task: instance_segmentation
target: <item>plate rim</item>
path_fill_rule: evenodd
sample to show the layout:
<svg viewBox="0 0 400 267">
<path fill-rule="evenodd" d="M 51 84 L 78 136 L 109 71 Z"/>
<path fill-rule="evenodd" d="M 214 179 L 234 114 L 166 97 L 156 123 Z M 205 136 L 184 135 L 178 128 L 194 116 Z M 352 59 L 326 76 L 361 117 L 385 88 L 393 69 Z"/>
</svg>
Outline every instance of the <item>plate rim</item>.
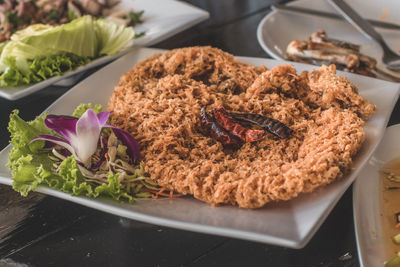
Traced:
<svg viewBox="0 0 400 267">
<path fill-rule="evenodd" d="M 166 218 L 159 217 L 152 215 L 144 214 L 137 211 L 123 209 L 123 208 L 114 206 L 110 207 L 105 203 L 96 201 L 90 198 L 79 196 L 75 196 L 43 186 L 38 186 L 35 191 L 43 194 L 61 199 L 103 212 L 130 219 L 146 223 L 169 227 L 176 229 L 200 233 L 233 238 L 262 243 L 271 244 L 279 243 L 281 246 L 293 248 L 301 248 L 304 246 L 298 245 L 304 242 L 297 242 L 290 239 L 281 238 L 258 234 L 250 231 L 239 230 L 225 227 L 218 227 L 210 225 L 205 225 L 198 223 L 187 222 Z M 0 176 L 0 184 L 11 186 L 11 180 L 12 179 Z M 148 199 L 139 201 L 152 201 Z"/>
<path fill-rule="evenodd" d="M 257 40 L 259 44 L 265 52 L 266 52 L 273 58 L 279 60 L 284 60 L 286 59 L 282 58 L 276 54 L 271 50 L 269 48 L 265 43 L 263 39 L 263 33 L 262 29 L 267 20 L 274 14 L 278 12 L 275 10 L 272 11 L 265 16 L 263 18 L 260 22 L 257 27 Z"/>
</svg>

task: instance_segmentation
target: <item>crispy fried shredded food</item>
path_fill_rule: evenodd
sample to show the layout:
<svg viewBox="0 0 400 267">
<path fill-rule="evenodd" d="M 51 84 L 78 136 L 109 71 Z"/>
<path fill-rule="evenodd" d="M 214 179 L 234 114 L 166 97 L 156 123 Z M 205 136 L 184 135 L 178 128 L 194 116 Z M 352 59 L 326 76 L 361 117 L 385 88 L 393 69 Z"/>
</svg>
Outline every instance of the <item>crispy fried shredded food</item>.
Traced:
<svg viewBox="0 0 400 267">
<path fill-rule="evenodd" d="M 218 49 L 209 47 L 189 47 L 155 55 L 139 63 L 131 70 L 122 76 L 110 100 L 108 109 L 112 112 L 111 123 L 128 131 L 137 139 L 142 149 L 141 155 L 145 165 L 145 170 L 161 187 L 184 194 L 190 194 L 213 205 L 230 204 L 246 208 L 259 208 L 272 201 L 289 200 L 304 192 L 310 192 L 343 176 L 351 167 L 353 157 L 359 149 L 364 139 L 363 124 L 375 110 L 374 106 L 358 94 L 356 88 L 346 78 L 337 76 L 335 66 L 324 66 L 317 70 L 297 74 L 295 69 L 286 65 L 268 70 L 264 67 L 256 67 L 239 62 L 233 56 Z M 235 113 L 255 113 L 281 121 L 294 131 L 288 138 L 281 139 L 268 132 L 264 139 L 257 142 L 245 143 L 239 148 L 224 148 L 222 144 L 204 133 L 200 120 L 200 110 L 204 105 L 212 109 L 221 105 Z"/>
</svg>

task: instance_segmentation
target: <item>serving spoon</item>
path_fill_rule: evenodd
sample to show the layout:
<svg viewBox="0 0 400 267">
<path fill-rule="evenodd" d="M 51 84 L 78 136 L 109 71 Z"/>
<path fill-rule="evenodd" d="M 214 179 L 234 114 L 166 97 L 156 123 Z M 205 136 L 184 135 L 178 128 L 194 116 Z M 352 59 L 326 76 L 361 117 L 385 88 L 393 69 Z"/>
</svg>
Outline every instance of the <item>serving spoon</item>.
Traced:
<svg viewBox="0 0 400 267">
<path fill-rule="evenodd" d="M 369 22 L 364 19 L 353 9 L 346 3 L 342 0 L 327 0 L 345 19 L 355 27 L 368 38 L 378 43 L 381 47 L 383 51 L 383 55 L 382 60 L 388 69 L 400 71 L 400 55 L 391 50 L 381 35 L 373 28 Z"/>
</svg>

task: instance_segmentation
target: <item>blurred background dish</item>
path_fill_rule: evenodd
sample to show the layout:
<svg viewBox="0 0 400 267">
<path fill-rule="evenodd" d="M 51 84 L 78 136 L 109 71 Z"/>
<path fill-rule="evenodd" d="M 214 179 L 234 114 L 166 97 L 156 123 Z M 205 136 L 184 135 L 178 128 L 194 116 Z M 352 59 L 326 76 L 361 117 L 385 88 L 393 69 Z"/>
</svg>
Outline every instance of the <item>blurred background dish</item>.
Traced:
<svg viewBox="0 0 400 267">
<path fill-rule="evenodd" d="M 382 213 L 381 193 L 382 193 L 380 170 L 386 163 L 400 156 L 400 141 L 398 137 L 400 133 L 400 124 L 396 124 L 388 128 L 385 133 L 384 137 L 378 148 L 363 169 L 354 185 L 353 192 L 353 206 L 354 218 L 359 258 L 361 266 L 383 266 L 384 262 L 395 256 L 394 254 L 388 255 L 385 247 L 385 243 L 392 242 L 384 235 L 383 220 L 386 215 Z"/>
<path fill-rule="evenodd" d="M 377 68 L 394 76 L 400 79 L 400 73 L 393 72 L 384 67 L 382 63 L 382 51 L 379 45 L 368 39 L 358 32 L 353 26 L 343 19 L 338 19 L 334 18 L 280 10 L 275 10 L 265 16 L 258 26 L 257 33 L 257 38 L 262 48 L 272 57 L 278 59 L 287 59 L 286 52 L 288 44 L 295 40 L 307 40 L 315 32 L 319 30 L 325 30 L 326 34 L 331 38 L 359 45 L 361 53 L 377 60 Z M 370 0 L 365 1 L 359 0 L 355 0 L 347 3 L 352 7 L 358 11 L 366 19 L 391 23 L 400 25 L 400 20 L 394 10 L 400 10 L 400 2 L 391 0 L 380 3 Z M 301 0 L 288 3 L 289 6 L 304 8 L 336 14 L 340 16 L 334 8 L 324 1 L 306 0 Z M 392 29 L 378 27 L 374 28 L 380 33 L 394 51 L 399 51 L 400 47 L 400 31 L 396 29 Z M 387 77 L 377 75 L 380 78 L 391 80 Z"/>
</svg>

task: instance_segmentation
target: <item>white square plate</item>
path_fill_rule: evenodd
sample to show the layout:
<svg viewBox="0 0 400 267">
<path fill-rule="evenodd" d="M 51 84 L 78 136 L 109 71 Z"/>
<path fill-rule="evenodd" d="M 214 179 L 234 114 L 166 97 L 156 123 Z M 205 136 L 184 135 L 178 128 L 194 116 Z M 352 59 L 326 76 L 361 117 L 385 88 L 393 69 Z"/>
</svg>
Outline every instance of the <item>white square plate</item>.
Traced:
<svg viewBox="0 0 400 267">
<path fill-rule="evenodd" d="M 391 259 L 385 257 L 386 254 L 384 244 L 385 242 L 383 233 L 382 222 L 381 198 L 380 197 L 381 191 L 379 170 L 388 162 L 400 156 L 400 123 L 387 128 L 383 139 L 379 146 L 360 174 L 354 185 L 353 198 L 353 203 L 354 217 L 358 249 L 361 266 L 383 266 L 384 262 Z"/>
<path fill-rule="evenodd" d="M 149 46 L 167 38 L 192 26 L 208 18 L 210 13 L 181 1 L 169 0 L 123 0 L 112 9 L 117 10 L 125 10 L 144 11 L 143 18 L 144 22 L 138 25 L 134 28 L 137 33 L 145 32 L 145 35 L 132 41 L 125 49 L 116 55 L 102 57 L 95 60 L 84 66 L 82 66 L 73 71 L 68 72 L 61 76 L 56 76 L 41 82 L 34 84 L 25 86 L 9 88 L 0 87 L 0 96 L 13 101 L 33 93 L 50 85 L 54 84 L 62 86 L 72 86 L 80 77 L 78 73 L 82 72 L 111 61 L 123 55 L 138 46 Z"/>
<path fill-rule="evenodd" d="M 343 179 L 309 194 L 304 194 L 291 201 L 272 203 L 261 209 L 253 210 L 248 210 L 230 206 L 214 207 L 190 197 L 155 200 L 150 199 L 140 200 L 133 204 L 118 203 L 102 199 L 90 199 L 83 197 L 74 197 L 67 194 L 44 187 L 39 187 L 37 191 L 103 211 L 132 219 L 175 228 L 243 239 L 295 248 L 301 248 L 308 242 L 348 187 L 354 180 L 377 146 L 384 132 L 386 125 L 399 93 L 399 84 L 346 73 L 339 73 L 348 77 L 359 89 L 361 95 L 372 101 L 377 107 L 377 111 L 371 119 L 365 124 L 366 139 L 360 151 L 354 161 L 354 167 L 351 173 Z M 48 108 L 51 113 L 58 114 L 71 114 L 75 107 L 81 103 L 101 104 L 106 107 L 115 85 L 119 82 L 120 76 L 132 68 L 135 63 L 163 50 L 145 48 L 141 48 L 133 51 L 105 67 L 83 81 L 69 91 Z M 10 145 L 0 152 L 0 182 L 8 185 L 12 183 L 10 172 L 5 166 Z M 265 65 L 269 68 L 289 62 L 258 58 L 238 57 L 241 61 L 256 65 Z M 298 63 L 294 65 L 299 72 L 303 70 L 311 70 L 312 66 Z"/>
</svg>

